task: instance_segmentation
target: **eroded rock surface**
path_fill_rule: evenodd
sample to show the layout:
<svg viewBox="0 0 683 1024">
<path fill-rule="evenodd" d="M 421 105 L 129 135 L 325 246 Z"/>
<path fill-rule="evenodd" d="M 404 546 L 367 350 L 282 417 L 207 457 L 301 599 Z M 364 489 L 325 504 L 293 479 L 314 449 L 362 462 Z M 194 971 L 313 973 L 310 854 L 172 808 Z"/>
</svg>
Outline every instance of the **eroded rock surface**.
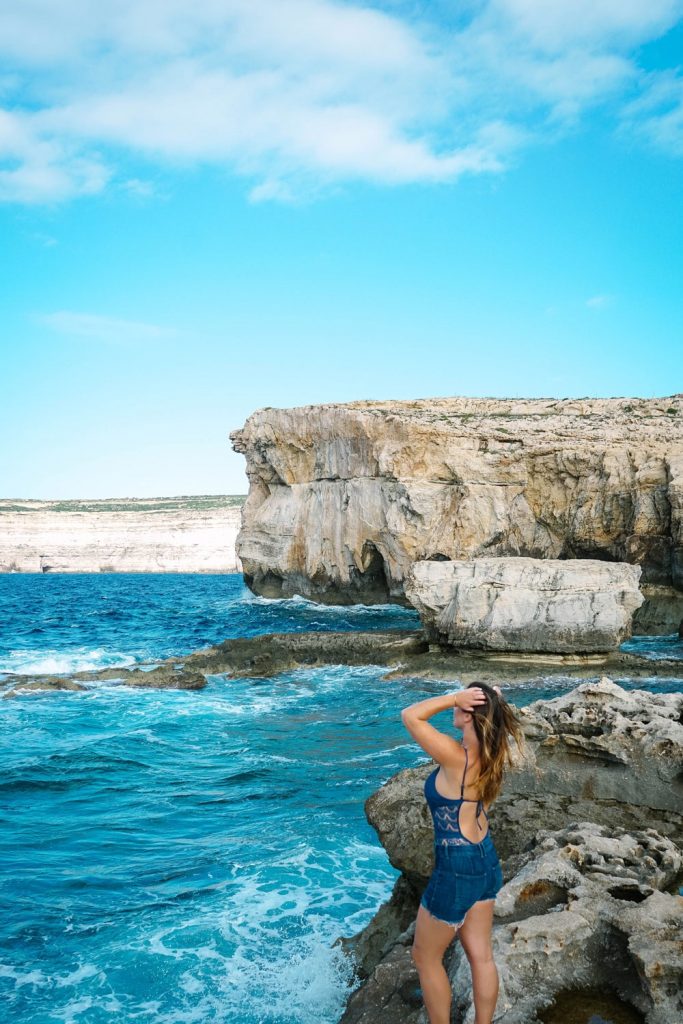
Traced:
<svg viewBox="0 0 683 1024">
<path fill-rule="evenodd" d="M 603 677 L 550 701 L 538 701 L 520 710 L 527 748 L 507 774 L 504 792 L 491 809 L 491 829 L 502 861 L 505 883 L 495 904 L 494 949 L 501 984 L 495 1024 L 535 1024 L 555 995 L 567 989 L 600 988 L 614 993 L 641 1012 L 648 1024 L 666 1024 L 681 1017 L 680 978 L 683 965 L 683 899 L 676 893 L 683 877 L 680 769 L 683 756 L 683 695 L 628 691 Z M 433 867 L 433 831 L 422 785 L 435 764 L 431 762 L 396 774 L 365 802 L 366 816 L 379 835 L 392 864 L 401 871 L 390 900 L 359 935 L 340 941 L 355 958 L 361 985 L 353 994 L 339 1024 L 426 1024 L 427 1018 L 419 1003 L 419 979 L 410 954 L 419 899 Z M 473 1024 L 470 968 L 457 939 L 444 958 L 454 990 L 453 1019 Z"/>
<path fill-rule="evenodd" d="M 561 828 L 570 820 L 583 819 L 610 826 L 641 829 L 652 826 L 681 845 L 683 841 L 683 789 L 680 778 L 683 761 L 683 694 L 655 694 L 639 690 L 626 690 L 605 677 L 597 682 L 588 682 L 553 700 L 539 700 L 519 710 L 526 746 L 524 758 L 512 747 L 516 765 L 507 772 L 503 791 L 490 810 L 491 830 L 501 858 L 524 848 L 542 823 L 549 828 Z M 366 800 L 366 816 L 376 830 L 392 864 L 415 884 L 431 872 L 433 830 L 422 787 L 435 762 L 398 772 Z"/>
<path fill-rule="evenodd" d="M 683 587 L 683 395 L 660 399 L 509 400 L 457 398 L 399 402 L 364 402 L 257 411 L 231 436 L 235 450 L 245 454 L 250 489 L 236 546 L 247 580 L 256 593 L 278 597 L 297 593 L 330 603 L 405 599 L 404 582 L 410 565 L 415 561 L 468 559 L 485 556 L 526 556 L 545 559 L 590 558 L 641 565 L 643 585 Z"/>
<path fill-rule="evenodd" d="M 614 650 L 631 635 L 632 615 L 644 600 L 639 590 L 640 566 L 623 563 L 612 564 L 595 560 L 532 559 L 527 557 L 479 558 L 467 561 L 420 561 L 411 566 L 405 584 L 406 596 L 419 612 L 428 638 L 447 642 L 457 647 L 510 651 L 589 653 Z"/>
<path fill-rule="evenodd" d="M 681 844 L 683 840 L 683 788 L 680 769 L 683 764 L 683 694 L 655 694 L 642 690 L 626 690 L 604 677 L 599 681 L 584 683 L 568 693 L 548 701 L 537 701 L 519 710 L 527 743 L 527 755 L 509 775 L 500 801 L 496 803 L 496 829 L 504 850 L 518 849 L 533 830 L 533 820 L 542 821 L 546 827 L 558 828 L 568 819 L 584 818 L 608 825 L 641 828 L 651 826 Z"/>
<path fill-rule="evenodd" d="M 532 1024 L 540 1011 L 550 1005 L 555 994 L 569 988 L 598 988 L 611 991 L 643 1013 L 647 1024 L 666 1024 L 679 1018 L 683 1008 L 678 981 L 683 967 L 683 946 L 680 941 L 683 918 L 683 899 L 667 891 L 681 876 L 683 858 L 674 844 L 651 829 L 636 834 L 579 821 L 558 832 L 541 831 L 536 845 L 499 894 L 495 907 L 494 954 L 499 970 L 500 992 L 494 1020 L 500 1024 Z M 458 1018 L 465 1024 L 473 1024 L 470 968 L 460 944 L 456 944 L 450 969 Z"/>
<path fill-rule="evenodd" d="M 683 949 L 680 938 L 683 915 L 683 900 L 673 892 L 683 868 L 683 857 L 675 845 L 652 829 L 631 833 L 586 822 L 573 822 L 560 831 L 542 830 L 535 838 L 533 848 L 510 859 L 507 867 L 512 876 L 499 893 L 494 912 L 493 947 L 501 985 L 494 1020 L 498 1024 L 536 1024 L 539 1012 L 551 1005 L 554 995 L 566 989 L 596 988 L 612 992 L 644 1014 L 647 1024 L 669 1024 L 680 1017 L 681 1005 L 678 981 L 683 963 Z M 405 929 L 384 942 L 382 955 L 359 971 L 364 983 L 355 991 L 339 1024 L 426 1024 L 427 1016 L 420 1004 L 419 978 L 410 954 L 417 901 L 410 892 L 407 903 L 413 919 Z M 452 1018 L 467 1024 L 474 1022 L 470 965 L 457 937 L 444 958 L 454 994 Z M 362 933 L 356 940 L 359 947 L 369 949 L 370 938 Z M 364 932 L 373 933 L 372 923 Z"/>
</svg>

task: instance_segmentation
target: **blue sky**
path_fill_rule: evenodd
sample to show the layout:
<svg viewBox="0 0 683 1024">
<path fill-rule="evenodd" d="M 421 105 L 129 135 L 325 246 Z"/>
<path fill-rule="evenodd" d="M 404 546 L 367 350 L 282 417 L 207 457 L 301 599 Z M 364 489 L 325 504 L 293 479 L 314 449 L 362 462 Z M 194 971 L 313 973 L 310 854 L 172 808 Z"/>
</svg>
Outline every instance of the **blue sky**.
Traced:
<svg viewBox="0 0 683 1024">
<path fill-rule="evenodd" d="M 0 6 L 0 280 L 4 430 L 0 469 L 4 497 L 64 498 L 246 492 L 243 458 L 231 452 L 227 434 L 257 408 L 337 401 L 442 396 L 663 396 L 683 390 L 683 4 L 674 0 L 516 0 L 350 3 L 321 0 L 121 0 L 110 6 L 82 0 L 26 0 Z"/>
</svg>

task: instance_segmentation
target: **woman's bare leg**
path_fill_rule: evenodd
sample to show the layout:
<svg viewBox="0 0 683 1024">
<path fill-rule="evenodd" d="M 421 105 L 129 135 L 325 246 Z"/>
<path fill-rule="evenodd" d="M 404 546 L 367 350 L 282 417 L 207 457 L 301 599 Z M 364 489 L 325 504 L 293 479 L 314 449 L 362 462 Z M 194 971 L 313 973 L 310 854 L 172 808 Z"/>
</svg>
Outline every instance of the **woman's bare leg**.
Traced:
<svg viewBox="0 0 683 1024">
<path fill-rule="evenodd" d="M 451 985 L 442 961 L 445 952 L 457 934 L 456 929 L 432 917 L 421 904 L 417 914 L 414 938 L 411 952 L 418 971 L 422 993 L 430 1024 L 449 1024 L 452 995 Z"/>
<path fill-rule="evenodd" d="M 499 988 L 498 974 L 493 955 L 491 940 L 494 900 L 476 902 L 468 912 L 464 921 L 459 930 L 459 937 L 471 967 L 475 1024 L 492 1024 Z"/>
</svg>

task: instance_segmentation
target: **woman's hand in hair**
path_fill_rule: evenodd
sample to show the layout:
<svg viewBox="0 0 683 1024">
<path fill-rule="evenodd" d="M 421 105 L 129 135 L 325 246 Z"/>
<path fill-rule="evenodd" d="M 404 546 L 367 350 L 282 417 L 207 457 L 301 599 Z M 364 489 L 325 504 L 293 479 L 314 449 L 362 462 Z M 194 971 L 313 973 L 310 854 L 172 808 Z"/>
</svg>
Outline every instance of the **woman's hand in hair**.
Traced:
<svg viewBox="0 0 683 1024">
<path fill-rule="evenodd" d="M 462 710 L 471 712 L 475 706 L 487 703 L 488 698 L 484 692 L 480 687 L 472 686 L 474 687 L 468 687 L 457 693 L 454 700 L 454 705 Z"/>
</svg>

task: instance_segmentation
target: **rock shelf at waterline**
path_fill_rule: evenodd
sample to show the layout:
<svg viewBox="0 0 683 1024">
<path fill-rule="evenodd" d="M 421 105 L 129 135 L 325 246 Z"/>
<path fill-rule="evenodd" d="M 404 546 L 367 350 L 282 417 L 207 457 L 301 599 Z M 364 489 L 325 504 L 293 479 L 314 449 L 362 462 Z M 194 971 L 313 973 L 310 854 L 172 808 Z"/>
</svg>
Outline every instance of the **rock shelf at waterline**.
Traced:
<svg viewBox="0 0 683 1024">
<path fill-rule="evenodd" d="M 0 681 L 3 698 L 37 691 L 86 689 L 100 681 L 117 681 L 128 686 L 153 689 L 202 690 L 210 676 L 254 677 L 265 678 L 294 669 L 330 665 L 386 665 L 386 680 L 405 678 L 457 679 L 464 684 L 477 680 L 514 684 L 551 676 L 582 680 L 606 674 L 620 678 L 683 677 L 683 661 L 665 658 L 653 659 L 620 651 L 594 655 L 540 654 L 476 651 L 461 652 L 446 645 L 430 644 L 421 630 L 387 630 L 381 631 L 275 633 L 237 638 L 181 656 L 130 667 L 116 667 L 59 674 L 5 673 Z"/>
</svg>

